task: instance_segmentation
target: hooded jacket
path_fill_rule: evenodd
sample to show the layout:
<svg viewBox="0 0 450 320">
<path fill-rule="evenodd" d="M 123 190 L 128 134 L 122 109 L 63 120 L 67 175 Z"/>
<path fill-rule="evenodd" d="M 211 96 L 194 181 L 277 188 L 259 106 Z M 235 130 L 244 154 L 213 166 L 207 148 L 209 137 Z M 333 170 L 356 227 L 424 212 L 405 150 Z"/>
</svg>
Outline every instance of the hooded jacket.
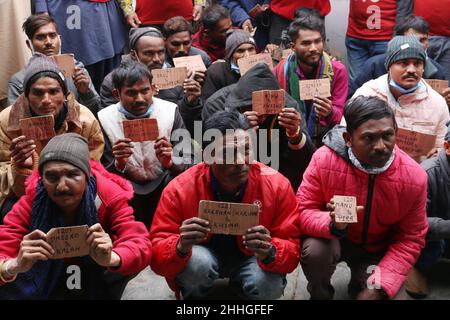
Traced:
<svg viewBox="0 0 450 320">
<path fill-rule="evenodd" d="M 202 113 L 203 120 L 209 119 L 215 112 L 226 110 L 237 110 L 241 112 L 239 108 L 252 106 L 252 92 L 260 90 L 279 90 L 280 88 L 277 80 L 269 68 L 266 64 L 260 63 L 253 67 L 240 78 L 237 83 L 228 86 L 218 91 L 209 98 L 205 103 Z M 315 148 L 304 126 L 304 121 L 301 122 L 302 130 L 307 140 L 302 149 L 294 150 L 289 147 L 285 129 L 279 126 L 276 116 L 268 116 L 266 120 L 259 125 L 260 129 L 266 129 L 270 130 L 279 129 L 279 141 L 273 141 L 269 142 L 269 150 L 274 143 L 279 142 L 279 172 L 286 176 L 289 180 L 294 190 L 296 190 L 300 184 L 302 177 L 304 171 L 308 165 Z M 285 101 L 286 107 L 293 108 L 300 112 L 297 103 L 289 94 L 285 93 Z"/>
<path fill-rule="evenodd" d="M 142 223 L 134 220 L 133 209 L 129 206 L 127 201 L 133 197 L 133 190 L 129 182 L 108 172 L 97 162 L 91 160 L 91 175 L 97 179 L 97 194 L 101 202 L 98 211 L 98 220 L 104 230 L 110 235 L 113 245 L 113 251 L 121 257 L 121 265 L 117 268 L 108 268 L 109 271 L 127 275 L 136 274 L 145 268 L 150 263 L 151 255 L 151 245 L 146 228 Z M 6 216 L 3 225 L 0 225 L 0 260 L 7 258 L 16 258 L 24 236 L 28 234 L 33 202 L 40 177 L 36 169 L 31 177 L 27 180 L 26 193 Z M 0 285 L 5 284 L 0 281 Z"/>
<path fill-rule="evenodd" d="M 382 289 L 391 297 L 395 296 L 418 257 L 425 243 L 425 237 L 428 227 L 426 216 L 427 177 L 419 165 L 395 145 L 395 160 L 382 174 L 370 175 L 358 169 L 350 162 L 346 145 L 342 135 L 346 128 L 339 126 L 330 131 L 324 138 L 324 146 L 316 151 L 306 171 L 301 185 L 297 193 L 300 210 L 300 225 L 302 234 L 310 237 L 330 239 L 337 239 L 330 232 L 331 217 L 325 207 L 335 195 L 356 196 L 358 206 L 364 206 L 365 210 L 358 213 L 358 223 L 348 225 L 346 239 L 359 246 L 368 252 L 385 252 L 378 266 L 379 273 L 371 275 L 368 281 L 373 284 L 379 279 Z"/>
</svg>

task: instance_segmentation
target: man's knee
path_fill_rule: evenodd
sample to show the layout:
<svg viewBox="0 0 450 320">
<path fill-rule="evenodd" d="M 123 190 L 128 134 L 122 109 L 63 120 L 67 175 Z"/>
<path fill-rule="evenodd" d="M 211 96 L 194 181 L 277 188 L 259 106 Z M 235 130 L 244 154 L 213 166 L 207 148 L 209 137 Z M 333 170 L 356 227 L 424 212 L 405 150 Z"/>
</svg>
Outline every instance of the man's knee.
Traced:
<svg viewBox="0 0 450 320">
<path fill-rule="evenodd" d="M 302 247 L 301 264 L 311 266 L 326 266 L 335 265 L 339 261 L 340 255 L 340 248 L 338 240 L 333 240 L 314 238 L 306 238 L 303 242 Z"/>
<path fill-rule="evenodd" d="M 274 300 L 279 298 L 282 296 L 287 283 L 286 279 L 285 274 L 274 273 L 265 271 L 259 268 L 259 271 L 254 272 L 252 276 L 244 280 L 242 287 L 243 294 L 249 299 L 254 300 Z"/>
</svg>

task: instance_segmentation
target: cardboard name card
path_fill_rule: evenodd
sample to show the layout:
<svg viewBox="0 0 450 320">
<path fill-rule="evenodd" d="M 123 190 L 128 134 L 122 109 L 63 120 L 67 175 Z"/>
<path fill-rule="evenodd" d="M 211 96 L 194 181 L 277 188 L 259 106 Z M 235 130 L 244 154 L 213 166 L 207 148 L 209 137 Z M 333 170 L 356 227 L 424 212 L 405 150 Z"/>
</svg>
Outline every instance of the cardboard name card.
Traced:
<svg viewBox="0 0 450 320">
<path fill-rule="evenodd" d="M 268 9 L 269 9 L 269 5 L 267 4 L 262 4 L 264 5 L 256 4 L 248 13 L 248 15 L 254 19 L 255 19 L 261 15 Z"/>
<path fill-rule="evenodd" d="M 56 55 L 52 56 L 52 57 L 58 65 L 59 67 L 63 72 L 65 77 L 71 77 L 74 75 L 75 71 L 75 64 L 74 55 L 72 54 L 63 54 L 59 55 Z"/>
<path fill-rule="evenodd" d="M 282 61 L 280 60 L 287 58 L 293 51 L 290 49 L 286 49 L 278 48 L 274 50 L 273 50 L 271 55 L 273 59 L 277 61 Z"/>
<path fill-rule="evenodd" d="M 449 87 L 448 82 L 447 80 L 429 79 L 425 79 L 426 82 L 436 91 L 440 94 L 442 94 L 444 90 L 448 88 Z"/>
<path fill-rule="evenodd" d="M 240 71 L 241 76 L 243 75 L 250 69 L 254 66 L 259 63 L 266 63 L 272 71 L 273 67 L 273 62 L 270 53 L 261 53 L 259 54 L 253 55 L 239 59 L 238 64 Z"/>
<path fill-rule="evenodd" d="M 32 139 L 37 142 L 37 141 L 48 140 L 55 136 L 54 123 L 54 118 L 52 114 L 47 116 L 40 116 L 22 119 L 19 120 L 19 125 L 21 129 L 23 135 L 28 139 Z"/>
<path fill-rule="evenodd" d="M 185 67 L 189 70 L 196 71 L 206 71 L 207 69 L 200 55 L 195 55 L 193 56 L 189 56 L 173 58 L 174 63 L 176 68 L 177 67 Z"/>
<path fill-rule="evenodd" d="M 199 217 L 210 222 L 211 232 L 216 234 L 237 235 L 244 235 L 248 229 L 259 224 L 259 207 L 253 204 L 231 203 L 202 200 L 199 204 Z"/>
<path fill-rule="evenodd" d="M 323 79 L 303 80 L 299 81 L 300 99 L 303 100 L 310 100 L 316 97 L 327 98 L 331 96 L 330 87 L 330 82 L 328 78 Z"/>
<path fill-rule="evenodd" d="M 421 158 L 425 156 L 434 148 L 436 140 L 436 135 L 422 133 L 402 128 L 398 128 L 397 133 L 396 140 L 396 144 L 405 152 L 412 158 L 418 162 L 422 160 Z"/>
<path fill-rule="evenodd" d="M 53 259 L 58 259 L 76 257 L 80 257 L 89 254 L 90 249 L 87 242 L 87 237 L 88 225 L 81 225 L 83 226 L 66 227 L 56 228 L 52 228 L 47 234 L 47 239 L 48 243 L 52 246 L 55 252 Z"/>
<path fill-rule="evenodd" d="M 124 120 L 123 123 L 124 134 L 125 138 L 128 138 L 135 142 L 151 141 L 156 140 L 159 136 L 159 131 L 157 119 L 151 118 L 147 118 L 143 119 L 129 120 Z"/>
<path fill-rule="evenodd" d="M 180 68 L 156 69 L 152 70 L 153 77 L 152 84 L 156 85 L 158 89 L 169 89 L 173 88 L 177 86 L 182 86 L 187 76 L 187 69 L 184 67 Z"/>
<path fill-rule="evenodd" d="M 357 223 L 357 206 L 356 197 L 352 196 L 334 196 L 333 198 L 335 206 L 335 211 L 334 209 L 335 217 L 335 221 L 339 223 Z"/>
<path fill-rule="evenodd" d="M 285 93 L 283 89 L 278 90 L 264 90 L 252 92 L 252 109 L 262 115 L 264 114 L 268 115 L 275 114 L 280 114 L 281 110 L 285 105 Z"/>
</svg>

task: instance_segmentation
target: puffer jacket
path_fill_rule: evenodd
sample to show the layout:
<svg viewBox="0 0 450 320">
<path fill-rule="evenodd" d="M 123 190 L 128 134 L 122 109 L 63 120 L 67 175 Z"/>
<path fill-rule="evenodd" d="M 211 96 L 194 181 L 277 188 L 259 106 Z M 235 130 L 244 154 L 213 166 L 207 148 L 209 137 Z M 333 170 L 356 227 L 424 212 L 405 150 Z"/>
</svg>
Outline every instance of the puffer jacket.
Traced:
<svg viewBox="0 0 450 320">
<path fill-rule="evenodd" d="M 17 198 L 24 194 L 25 190 L 25 179 L 32 174 L 32 170 L 18 167 L 11 160 L 11 151 L 9 150 L 12 140 L 21 135 L 21 130 L 19 124 L 20 119 L 31 117 L 30 109 L 26 98 L 22 94 L 13 105 L 3 110 L 0 114 L 0 208 L 6 198 Z M 56 134 L 58 135 L 69 132 L 78 133 L 88 140 L 91 159 L 99 161 L 103 153 L 104 147 L 104 137 L 99 123 L 89 109 L 77 102 L 71 92 L 67 97 L 68 114 L 61 127 Z M 35 141 L 36 146 L 33 158 L 33 167 L 37 168 L 39 155 L 46 143 Z"/>
<path fill-rule="evenodd" d="M 388 75 L 386 74 L 376 79 L 369 81 L 356 91 L 353 97 L 362 96 L 376 96 L 387 102 L 390 107 L 394 110 L 397 123 L 399 128 L 403 128 L 427 134 L 433 134 L 437 136 L 435 144 L 436 149 L 442 148 L 444 137 L 447 131 L 446 124 L 450 119 L 447 103 L 443 97 L 429 86 L 424 80 L 420 80 L 423 85 L 415 92 L 400 96 L 397 101 L 389 90 L 388 79 Z"/>
<path fill-rule="evenodd" d="M 113 251 L 121 257 L 121 265 L 117 268 L 109 268 L 109 271 L 127 275 L 135 274 L 142 270 L 149 265 L 151 257 L 151 245 L 146 228 L 142 223 L 134 220 L 133 209 L 128 205 L 128 201 L 133 197 L 133 190 L 129 182 L 122 178 L 107 171 L 98 163 L 91 160 L 91 175 L 96 178 L 97 186 L 97 194 L 101 202 L 98 211 L 98 220 L 104 230 L 110 235 L 113 245 Z M 19 252 L 21 240 L 29 233 L 29 225 L 31 221 L 32 205 L 40 178 L 37 169 L 27 181 L 26 193 L 5 217 L 4 225 L 0 225 L 0 261 L 6 258 L 15 258 Z M 0 285 L 5 284 L 0 281 Z"/>
<path fill-rule="evenodd" d="M 337 126 L 324 137 L 325 146 L 318 149 L 304 175 L 303 180 L 297 194 L 300 210 L 300 226 L 303 235 L 320 238 L 337 239 L 330 232 L 331 217 L 325 207 L 334 195 L 356 196 L 358 206 L 364 206 L 365 211 L 358 213 L 358 223 L 349 224 L 346 238 L 353 243 L 360 246 L 368 252 L 386 252 L 378 265 L 380 273 L 381 287 L 391 297 L 395 296 L 418 257 L 425 243 L 425 237 L 428 228 L 426 212 L 427 188 L 427 176 L 420 166 L 400 149 L 395 146 L 395 159 L 386 171 L 377 175 L 370 175 L 358 169 L 351 164 L 342 134 L 345 128 Z M 369 281 L 375 285 L 376 275 L 371 275 Z"/>
<path fill-rule="evenodd" d="M 184 269 L 190 259 L 191 251 L 187 257 L 179 257 L 176 252 L 176 247 L 179 237 L 179 228 L 184 220 L 198 216 L 199 200 L 213 200 L 213 194 L 211 190 L 211 180 L 210 167 L 203 162 L 191 168 L 171 181 L 163 192 L 153 220 L 150 235 L 153 247 L 153 254 L 151 266 L 156 273 L 165 277 L 171 288 L 176 291 L 175 277 Z M 247 184 L 242 203 L 258 204 L 260 206 L 259 223 L 268 229 L 272 238 L 272 242 L 276 249 L 276 256 L 274 261 L 266 265 L 258 261 L 259 266 L 266 271 L 286 274 L 291 272 L 297 267 L 299 260 L 299 246 L 298 207 L 295 200 L 295 196 L 288 180 L 272 169 L 260 163 L 254 163 L 251 167 Z M 251 257 L 251 252 L 246 250 L 243 244 L 241 236 L 237 236 L 236 241 L 240 251 Z M 208 234 L 207 243 L 211 238 L 211 234 Z"/>
</svg>

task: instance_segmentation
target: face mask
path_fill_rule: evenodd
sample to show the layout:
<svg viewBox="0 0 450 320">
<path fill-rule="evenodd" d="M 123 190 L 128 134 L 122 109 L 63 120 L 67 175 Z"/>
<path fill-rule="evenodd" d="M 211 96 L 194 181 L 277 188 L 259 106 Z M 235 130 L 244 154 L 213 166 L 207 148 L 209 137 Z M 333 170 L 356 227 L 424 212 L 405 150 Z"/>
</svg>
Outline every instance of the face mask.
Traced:
<svg viewBox="0 0 450 320">
<path fill-rule="evenodd" d="M 389 85 L 396 89 L 397 90 L 402 94 L 407 94 L 415 92 L 418 88 L 420 88 L 422 84 L 421 83 L 420 81 L 413 87 L 409 89 L 406 89 L 402 87 L 392 79 L 389 81 Z"/>
<path fill-rule="evenodd" d="M 231 70 L 235 73 L 240 75 L 240 70 L 238 66 L 232 62 L 231 63 Z"/>
</svg>

